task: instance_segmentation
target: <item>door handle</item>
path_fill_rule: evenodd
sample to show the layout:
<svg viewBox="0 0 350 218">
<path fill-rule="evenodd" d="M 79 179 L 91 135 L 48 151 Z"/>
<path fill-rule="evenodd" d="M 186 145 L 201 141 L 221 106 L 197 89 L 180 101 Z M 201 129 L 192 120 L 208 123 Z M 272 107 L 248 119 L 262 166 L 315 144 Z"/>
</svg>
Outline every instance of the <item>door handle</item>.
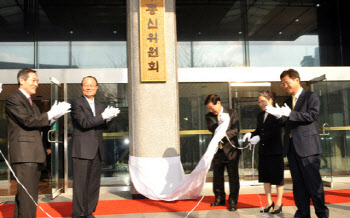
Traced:
<svg viewBox="0 0 350 218">
<path fill-rule="evenodd" d="M 56 131 L 54 130 L 49 130 L 48 132 L 47 139 L 48 137 L 48 142 L 53 143 L 64 143 L 61 141 L 54 141 L 50 140 L 52 133 Z"/>
<path fill-rule="evenodd" d="M 323 133 L 319 135 L 326 136 L 330 135 L 330 133 L 328 132 L 326 132 L 326 126 L 328 126 L 328 123 L 324 123 L 322 127 L 322 131 Z"/>
</svg>

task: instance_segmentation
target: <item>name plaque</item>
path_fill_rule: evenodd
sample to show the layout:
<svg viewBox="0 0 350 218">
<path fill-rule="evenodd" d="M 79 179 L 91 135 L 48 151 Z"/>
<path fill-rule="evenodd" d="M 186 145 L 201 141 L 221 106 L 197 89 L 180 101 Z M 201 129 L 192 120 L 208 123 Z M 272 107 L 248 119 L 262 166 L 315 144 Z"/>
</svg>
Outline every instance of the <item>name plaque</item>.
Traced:
<svg viewBox="0 0 350 218">
<path fill-rule="evenodd" d="M 167 77 L 166 70 L 165 37 L 164 26 L 165 4 L 164 0 L 139 0 L 140 10 L 140 50 L 141 82 L 167 82 Z"/>
</svg>

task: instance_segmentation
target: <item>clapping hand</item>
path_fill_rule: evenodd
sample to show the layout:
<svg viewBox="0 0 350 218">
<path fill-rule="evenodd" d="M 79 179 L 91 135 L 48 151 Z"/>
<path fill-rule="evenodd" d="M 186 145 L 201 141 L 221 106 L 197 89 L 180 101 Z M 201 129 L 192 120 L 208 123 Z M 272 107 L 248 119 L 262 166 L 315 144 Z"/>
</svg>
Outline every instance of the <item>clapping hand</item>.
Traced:
<svg viewBox="0 0 350 218">
<path fill-rule="evenodd" d="M 65 102 L 59 102 L 58 104 L 57 99 L 52 106 L 50 110 L 49 112 L 48 110 L 48 115 L 51 120 L 52 118 L 56 120 L 65 114 L 70 112 L 71 105 L 69 103 Z"/>
<path fill-rule="evenodd" d="M 290 116 L 291 110 L 289 106 L 285 103 L 283 107 L 282 105 L 281 111 L 282 109 L 282 115 L 288 117 Z"/>
<path fill-rule="evenodd" d="M 266 112 L 267 112 L 276 117 L 277 118 L 283 117 L 282 116 L 282 110 L 276 102 L 276 107 L 275 107 L 268 105 L 266 107 Z"/>
<path fill-rule="evenodd" d="M 108 121 L 109 121 L 115 117 L 120 113 L 120 110 L 119 109 L 112 106 L 108 106 L 104 111 L 102 114 L 103 119 L 107 120 Z"/>
</svg>

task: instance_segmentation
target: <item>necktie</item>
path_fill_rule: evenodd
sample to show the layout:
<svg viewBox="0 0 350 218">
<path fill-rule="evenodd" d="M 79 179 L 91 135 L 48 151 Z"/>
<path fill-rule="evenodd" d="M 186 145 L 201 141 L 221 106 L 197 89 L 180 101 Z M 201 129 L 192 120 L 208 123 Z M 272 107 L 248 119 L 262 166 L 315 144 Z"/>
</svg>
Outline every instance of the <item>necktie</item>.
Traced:
<svg viewBox="0 0 350 218">
<path fill-rule="evenodd" d="M 294 110 L 296 102 L 296 97 L 292 97 L 292 109 Z"/>
<path fill-rule="evenodd" d="M 219 149 L 223 149 L 223 147 L 221 141 L 219 143 Z M 217 116 L 218 124 L 220 121 L 220 114 L 218 114 Z"/>
<path fill-rule="evenodd" d="M 33 103 L 31 97 L 28 98 L 28 99 L 32 107 L 33 107 Z"/>
</svg>

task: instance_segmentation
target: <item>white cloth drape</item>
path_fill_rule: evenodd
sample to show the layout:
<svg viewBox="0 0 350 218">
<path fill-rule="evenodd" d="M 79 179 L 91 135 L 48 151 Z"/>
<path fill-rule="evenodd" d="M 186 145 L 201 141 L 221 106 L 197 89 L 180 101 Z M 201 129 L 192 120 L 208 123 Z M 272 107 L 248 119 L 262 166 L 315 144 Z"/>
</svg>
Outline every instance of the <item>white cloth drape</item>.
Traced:
<svg viewBox="0 0 350 218">
<path fill-rule="evenodd" d="M 230 120 L 227 113 L 223 120 L 221 117 L 221 123 L 216 130 L 214 136 L 210 142 L 208 148 L 196 167 L 189 176 L 185 177 L 184 171 L 181 163 L 180 156 L 160 158 L 140 157 L 130 156 L 129 161 L 129 171 L 133 185 L 139 193 L 150 199 L 157 200 L 173 201 L 183 199 L 194 199 L 199 196 L 205 182 L 206 176 L 211 164 L 212 159 L 218 148 L 218 143 L 226 133 Z"/>
</svg>

